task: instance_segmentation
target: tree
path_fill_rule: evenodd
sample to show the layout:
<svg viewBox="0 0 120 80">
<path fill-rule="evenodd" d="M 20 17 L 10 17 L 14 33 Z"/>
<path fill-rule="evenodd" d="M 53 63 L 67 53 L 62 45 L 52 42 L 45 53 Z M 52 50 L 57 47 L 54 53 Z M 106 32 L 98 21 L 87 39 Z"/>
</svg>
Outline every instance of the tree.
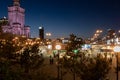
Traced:
<svg viewBox="0 0 120 80">
<path fill-rule="evenodd" d="M 81 37 L 79 38 L 73 34 L 70 34 L 70 36 L 69 43 L 68 43 L 66 48 L 67 52 L 72 52 L 72 51 L 77 49 L 82 47 L 80 46 L 85 43 L 84 42 L 82 38 Z"/>
<path fill-rule="evenodd" d="M 9 41 L 13 41 L 12 40 L 14 37 L 14 35 L 10 33 L 3 33 L 0 35 L 0 39 L 4 39 Z"/>
<path fill-rule="evenodd" d="M 30 48 L 26 48 L 23 53 L 18 55 L 18 58 L 16 58 L 16 56 L 9 54 L 9 53 L 15 52 L 11 50 L 14 50 L 15 46 L 13 49 L 9 48 L 10 46 L 10 44 L 7 44 L 6 48 L 8 48 L 7 52 L 6 50 L 5 52 L 10 55 L 9 56 L 5 54 L 4 55 L 6 56 L 1 56 L 0 54 L 0 80 L 47 80 L 49 76 L 49 75 L 44 73 L 41 71 L 40 70 L 44 61 L 42 57 L 41 59 L 41 56 L 36 54 L 37 55 L 32 55 L 28 54 L 31 53 L 29 49 Z M 12 57 L 12 58 L 10 57 L 11 55 Z"/>
<path fill-rule="evenodd" d="M 31 46 L 31 52 L 35 54 L 37 54 L 39 50 L 39 48 L 38 50 L 39 44 L 35 44 Z"/>
<path fill-rule="evenodd" d="M 15 47 L 12 45 L 14 44 L 9 41 L 3 40 L 4 41 L 0 41 L 0 57 L 3 57 L 7 59 L 12 58 L 12 57 L 15 52 Z"/>
<path fill-rule="evenodd" d="M 99 80 L 99 79 L 103 80 L 107 77 L 106 76 L 108 73 L 110 69 L 110 60 L 105 57 L 103 57 L 100 55 L 96 56 L 98 57 L 94 57 L 90 58 L 92 57 L 86 57 L 84 54 L 80 56 L 76 55 L 76 57 L 72 57 L 69 59 L 65 59 L 65 57 L 62 63 L 62 64 L 64 67 L 65 68 L 70 72 L 73 74 L 75 71 L 75 75 L 76 73 L 81 79 L 82 80 Z"/>
</svg>

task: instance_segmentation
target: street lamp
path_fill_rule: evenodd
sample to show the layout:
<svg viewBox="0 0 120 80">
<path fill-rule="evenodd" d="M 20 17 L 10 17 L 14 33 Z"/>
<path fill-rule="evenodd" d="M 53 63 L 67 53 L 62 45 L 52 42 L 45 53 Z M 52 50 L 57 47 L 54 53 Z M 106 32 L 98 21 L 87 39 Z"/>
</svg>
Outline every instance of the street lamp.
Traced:
<svg viewBox="0 0 120 80">
<path fill-rule="evenodd" d="M 46 33 L 46 36 L 49 37 L 51 36 L 51 33 Z"/>
<path fill-rule="evenodd" d="M 114 52 L 116 52 L 116 66 L 117 70 L 116 75 L 116 80 L 118 80 L 118 54 L 120 51 L 120 46 L 115 46 L 114 48 Z"/>
<path fill-rule="evenodd" d="M 51 33 L 46 33 L 46 36 L 51 36 Z"/>
<path fill-rule="evenodd" d="M 55 47 L 57 51 L 58 49 L 58 67 L 57 65 L 58 72 L 58 76 L 57 74 L 58 80 L 60 80 L 60 76 L 59 71 L 60 73 L 59 61 L 59 50 L 61 49 L 61 45 L 57 44 Z"/>
<path fill-rule="evenodd" d="M 51 43 L 51 38 L 50 40 L 51 34 L 52 33 L 46 33 L 46 43 L 49 44 Z"/>
</svg>

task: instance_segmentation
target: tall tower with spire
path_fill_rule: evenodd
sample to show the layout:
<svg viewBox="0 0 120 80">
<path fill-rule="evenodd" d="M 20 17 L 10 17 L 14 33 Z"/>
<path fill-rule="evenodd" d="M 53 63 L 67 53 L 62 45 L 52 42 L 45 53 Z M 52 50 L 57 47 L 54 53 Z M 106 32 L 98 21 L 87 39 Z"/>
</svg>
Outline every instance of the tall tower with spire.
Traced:
<svg viewBox="0 0 120 80">
<path fill-rule="evenodd" d="M 20 0 L 13 0 L 13 6 L 8 7 L 8 17 L 9 25 L 7 25 L 6 28 L 5 26 L 3 31 L 5 32 L 9 32 L 13 34 L 19 35 L 23 35 L 27 37 L 29 37 L 30 33 L 30 27 L 29 26 L 25 26 L 25 8 L 24 10 L 21 6 L 20 8 Z"/>
<path fill-rule="evenodd" d="M 13 5 L 16 6 L 20 6 L 19 0 L 12 0 L 14 1 Z"/>
<path fill-rule="evenodd" d="M 25 20 L 24 22 L 25 13 L 24 15 L 25 10 L 22 8 L 20 6 L 19 0 L 13 0 L 13 6 L 9 7 L 8 8 L 8 19 L 10 22 L 10 26 L 14 28 L 14 31 L 17 27 L 17 31 L 16 29 L 17 32 L 13 31 L 13 32 L 15 35 L 18 31 L 18 34 L 24 34 L 24 32 L 20 30 L 22 30 L 23 27 L 24 29 Z"/>
</svg>

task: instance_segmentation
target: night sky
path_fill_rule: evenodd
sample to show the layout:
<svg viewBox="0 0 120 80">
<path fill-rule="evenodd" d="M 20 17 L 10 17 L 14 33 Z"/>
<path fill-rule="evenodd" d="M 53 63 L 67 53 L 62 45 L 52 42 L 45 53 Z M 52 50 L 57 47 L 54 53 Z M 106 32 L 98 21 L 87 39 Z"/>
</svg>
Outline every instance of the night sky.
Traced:
<svg viewBox="0 0 120 80">
<path fill-rule="evenodd" d="M 101 29 L 105 31 L 103 32 L 107 31 L 108 28 L 116 29 L 116 30 L 120 29 L 120 0 L 20 0 L 21 7 L 25 8 L 26 12 L 25 13 L 25 24 L 31 26 L 31 37 L 38 37 L 39 33 L 38 32 L 38 28 L 41 26 L 43 26 L 45 30 L 45 34 L 46 32 L 50 32 L 52 34 L 51 38 L 64 37 L 69 37 L 69 34 L 73 33 L 78 36 L 85 37 L 91 37 L 97 29 Z M 0 0 L 0 18 L 7 16 L 7 7 L 13 5 L 13 4 L 12 0 Z"/>
</svg>

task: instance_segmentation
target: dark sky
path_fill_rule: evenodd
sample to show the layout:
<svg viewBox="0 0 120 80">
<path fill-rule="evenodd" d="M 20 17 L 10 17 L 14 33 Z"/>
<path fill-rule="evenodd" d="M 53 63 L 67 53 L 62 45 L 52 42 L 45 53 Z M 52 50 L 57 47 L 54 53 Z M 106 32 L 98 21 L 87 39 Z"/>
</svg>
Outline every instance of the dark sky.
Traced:
<svg viewBox="0 0 120 80">
<path fill-rule="evenodd" d="M 26 25 L 30 25 L 31 27 L 31 36 L 34 37 L 38 37 L 38 27 L 42 25 L 44 27 L 45 31 L 45 33 L 47 32 L 51 32 L 52 36 L 50 36 L 55 38 L 58 37 L 69 37 L 69 34 L 73 33 L 78 36 L 87 37 L 91 37 L 97 29 L 102 29 L 106 32 L 108 28 L 116 29 L 116 30 L 120 29 L 120 0 L 20 0 L 21 6 L 21 7 L 25 8 L 26 12 L 25 13 L 25 21 Z M 0 18 L 4 16 L 7 16 L 7 7 L 13 4 L 12 0 L 0 0 Z"/>
</svg>

